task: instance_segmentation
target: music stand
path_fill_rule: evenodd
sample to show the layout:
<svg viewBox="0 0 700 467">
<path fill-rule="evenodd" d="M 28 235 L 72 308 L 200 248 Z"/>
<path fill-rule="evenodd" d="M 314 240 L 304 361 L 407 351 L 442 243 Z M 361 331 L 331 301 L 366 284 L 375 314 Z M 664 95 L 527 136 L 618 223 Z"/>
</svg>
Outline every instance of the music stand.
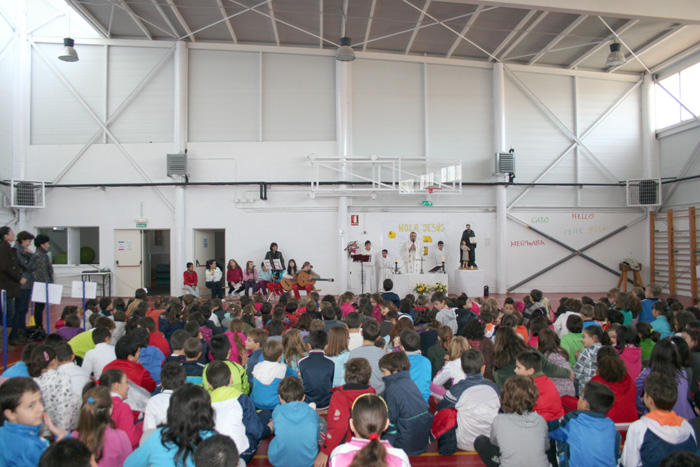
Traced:
<svg viewBox="0 0 700 467">
<path fill-rule="evenodd" d="M 370 255 L 356 254 L 352 254 L 350 255 L 354 262 L 359 262 L 361 266 L 361 294 L 364 294 L 364 264 L 370 261 Z"/>
</svg>

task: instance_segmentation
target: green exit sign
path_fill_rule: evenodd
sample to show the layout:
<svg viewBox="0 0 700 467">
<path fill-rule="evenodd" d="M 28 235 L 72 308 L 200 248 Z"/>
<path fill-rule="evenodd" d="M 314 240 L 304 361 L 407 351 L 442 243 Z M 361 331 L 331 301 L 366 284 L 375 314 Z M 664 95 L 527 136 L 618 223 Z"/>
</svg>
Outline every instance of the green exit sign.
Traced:
<svg viewBox="0 0 700 467">
<path fill-rule="evenodd" d="M 422 206 L 427 206 L 425 207 L 433 206 L 433 202 L 431 201 L 426 200 L 422 201 Z"/>
<path fill-rule="evenodd" d="M 147 227 L 147 223 L 137 223 L 136 226 L 136 228 L 145 228 Z"/>
</svg>

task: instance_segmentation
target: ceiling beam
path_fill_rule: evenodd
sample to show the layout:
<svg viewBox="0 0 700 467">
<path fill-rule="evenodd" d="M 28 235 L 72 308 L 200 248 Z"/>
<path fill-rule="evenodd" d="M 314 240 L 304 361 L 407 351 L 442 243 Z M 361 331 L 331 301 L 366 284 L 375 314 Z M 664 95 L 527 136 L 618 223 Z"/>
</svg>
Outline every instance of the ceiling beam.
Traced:
<svg viewBox="0 0 700 467">
<path fill-rule="evenodd" d="M 161 6 L 158 2 L 158 0 L 151 0 L 154 6 L 171 30 L 172 34 L 174 38 L 178 38 L 179 34 L 170 20 L 165 13 Z"/>
<path fill-rule="evenodd" d="M 238 43 L 236 35 L 231 22 L 221 0 L 215 0 L 218 6 L 223 18 L 225 19 L 225 23 L 234 44 Z M 157 0 L 152 0 L 155 1 Z"/>
<path fill-rule="evenodd" d="M 146 27 L 140 17 L 136 15 L 129 5 L 123 0 L 119 0 L 119 7 L 126 12 L 141 30 L 148 39 L 153 40 L 152 34 L 150 32 Z"/>
<path fill-rule="evenodd" d="M 196 39 L 191 29 L 180 12 L 178 7 L 174 4 L 173 0 L 166 0 L 171 9 L 186 33 L 186 35 L 179 39 L 183 39 L 187 37 L 193 42 L 196 42 Z"/>
<path fill-rule="evenodd" d="M 688 26 L 684 25 L 675 25 L 653 41 L 648 43 L 639 49 L 626 56 L 626 62 L 621 65 L 613 67 L 607 69 L 608 74 L 609 73 L 613 72 L 631 62 L 631 58 L 637 58 L 644 67 L 647 68 L 638 57 L 659 45 L 666 40 L 680 32 Z"/>
<path fill-rule="evenodd" d="M 319 0 L 319 36 L 322 38 L 324 34 L 324 0 Z M 323 49 L 323 40 L 319 38 L 319 48 Z"/>
<path fill-rule="evenodd" d="M 410 50 L 420 28 L 421 24 L 425 17 L 427 11 L 430 6 L 432 0 L 426 0 L 423 8 L 421 11 L 418 19 L 412 33 L 407 45 L 405 52 L 405 54 L 409 54 Z"/>
<path fill-rule="evenodd" d="M 663 2 L 656 0 L 594 0 L 578 1 L 542 0 L 441 0 L 449 3 L 470 4 L 477 3 L 511 8 L 532 9 L 564 13 L 583 14 L 594 16 L 615 17 L 674 22 L 686 24 L 700 24 L 700 9 L 696 0 L 675 0 L 668 2 Z"/>
<path fill-rule="evenodd" d="M 558 43 L 572 32 L 576 28 L 589 17 L 586 15 L 582 15 L 577 18 L 539 52 L 528 62 L 528 65 L 532 65 L 536 63 L 540 58 L 552 50 Z"/>
<path fill-rule="evenodd" d="M 481 12 L 484 10 L 484 6 L 479 4 L 468 21 L 465 25 L 461 32 L 461 36 L 466 36 L 469 30 L 477 19 Z M 446 58 L 450 58 L 457 48 L 462 41 L 462 37 L 458 36 L 453 43 L 447 53 Z"/>
<path fill-rule="evenodd" d="M 533 31 L 540 22 L 548 15 L 548 11 L 541 11 L 537 17 L 531 23 L 525 30 L 520 31 L 520 35 L 515 39 L 501 55 L 499 58 L 501 60 L 505 59 L 510 52 L 514 50 L 517 45 L 532 31 Z"/>
<path fill-rule="evenodd" d="M 347 24 L 348 12 L 349 4 L 349 0 L 343 0 L 343 10 L 341 22 L 341 32 L 340 37 L 345 37 L 346 35 Z"/>
<path fill-rule="evenodd" d="M 376 4 L 377 0 L 372 0 L 368 21 L 365 34 L 363 45 L 363 51 L 366 51 L 366 48 L 369 41 L 369 37 L 374 14 L 375 12 Z"/>
<path fill-rule="evenodd" d="M 506 37 L 494 50 L 492 54 L 494 56 L 498 56 L 501 51 L 528 23 L 537 12 L 536 10 L 531 10 L 524 16 L 516 26 Z M 492 61 L 491 56 L 488 61 Z"/>
<path fill-rule="evenodd" d="M 691 56 L 696 53 L 700 52 L 700 43 L 696 43 L 696 44 L 662 62 L 653 67 L 651 70 L 652 73 L 656 74 L 668 68 L 673 66 Z"/>
<path fill-rule="evenodd" d="M 269 17 L 271 21 L 276 45 L 280 47 L 279 31 L 278 33 L 277 23 L 275 17 L 273 6 L 271 1 L 267 3 L 269 13 Z"/>
<path fill-rule="evenodd" d="M 614 42 L 616 35 L 620 36 L 638 23 L 639 23 L 639 20 L 629 20 L 617 30 L 616 29 L 615 34 L 611 33 L 603 40 L 596 45 L 592 47 L 581 55 L 568 65 L 568 69 L 572 69 L 575 68 L 603 48 Z"/>
<path fill-rule="evenodd" d="M 73 0 L 66 0 L 70 7 L 71 7 L 83 17 L 102 37 L 106 38 L 110 38 L 110 35 L 105 27 L 85 8 L 82 4 L 78 3 Z"/>
</svg>

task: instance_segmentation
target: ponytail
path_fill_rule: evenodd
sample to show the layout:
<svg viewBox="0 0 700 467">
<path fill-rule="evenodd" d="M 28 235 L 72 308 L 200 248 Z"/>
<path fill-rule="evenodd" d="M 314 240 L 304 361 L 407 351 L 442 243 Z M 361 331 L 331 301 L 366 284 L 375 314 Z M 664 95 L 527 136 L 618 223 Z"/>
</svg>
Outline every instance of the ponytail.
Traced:
<svg viewBox="0 0 700 467">
<path fill-rule="evenodd" d="M 370 440 L 355 456 L 349 467 L 387 467 L 386 457 L 387 453 L 386 449 L 380 440 L 381 435 L 387 425 L 388 415 L 388 409 L 384 400 L 375 394 L 363 394 L 357 398 L 353 404 L 351 411 L 352 424 L 354 433 L 359 437 Z"/>
<path fill-rule="evenodd" d="M 583 330 L 589 337 L 596 338 L 598 342 L 604 345 L 611 345 L 611 340 L 607 332 L 606 332 L 599 326 L 595 325 L 591 325 Z"/>
<path fill-rule="evenodd" d="M 376 433 L 371 433 L 369 437 L 370 442 L 359 451 L 358 451 L 349 467 L 365 467 L 369 466 L 376 467 L 387 467 L 386 458 L 387 452 L 385 447 L 381 443 L 379 439 L 381 437 Z"/>
<path fill-rule="evenodd" d="M 109 388 L 100 386 L 88 390 L 83 396 L 83 404 L 80 410 L 79 420 L 77 429 L 79 438 L 95 456 L 95 460 L 99 462 L 104 452 L 104 435 L 105 431 L 108 426 L 114 428 L 115 426 L 110 414 L 112 406 L 112 401 Z"/>
<path fill-rule="evenodd" d="M 54 348 L 51 346 L 43 344 L 36 347 L 32 350 L 29 361 L 27 363 L 27 370 L 30 377 L 37 377 L 41 376 L 42 372 L 48 368 L 52 361 L 57 358 L 57 354 Z"/>
</svg>

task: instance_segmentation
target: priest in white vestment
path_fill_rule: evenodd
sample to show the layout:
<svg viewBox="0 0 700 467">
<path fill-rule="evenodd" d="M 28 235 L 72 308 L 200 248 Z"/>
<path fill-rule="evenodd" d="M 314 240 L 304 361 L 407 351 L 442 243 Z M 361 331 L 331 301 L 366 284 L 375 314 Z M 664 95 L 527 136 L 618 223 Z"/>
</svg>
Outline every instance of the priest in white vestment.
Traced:
<svg viewBox="0 0 700 467">
<path fill-rule="evenodd" d="M 402 245 L 400 253 L 403 261 L 403 273 L 416 274 L 421 273 L 421 259 L 423 256 L 423 248 L 420 242 L 417 238 L 416 232 L 411 232 L 409 240 Z"/>
</svg>

